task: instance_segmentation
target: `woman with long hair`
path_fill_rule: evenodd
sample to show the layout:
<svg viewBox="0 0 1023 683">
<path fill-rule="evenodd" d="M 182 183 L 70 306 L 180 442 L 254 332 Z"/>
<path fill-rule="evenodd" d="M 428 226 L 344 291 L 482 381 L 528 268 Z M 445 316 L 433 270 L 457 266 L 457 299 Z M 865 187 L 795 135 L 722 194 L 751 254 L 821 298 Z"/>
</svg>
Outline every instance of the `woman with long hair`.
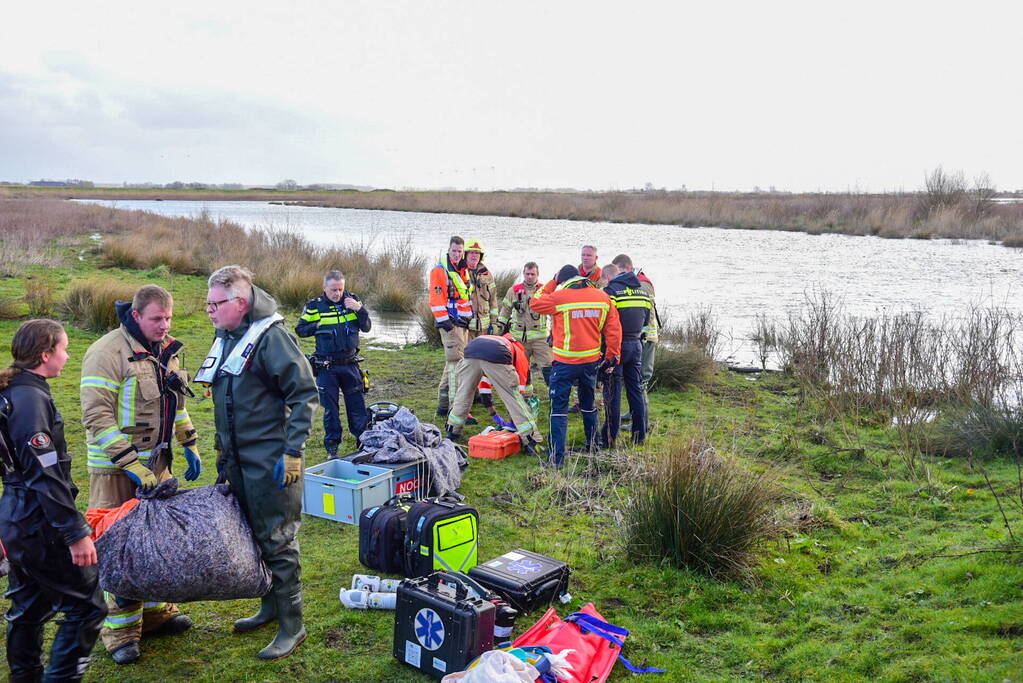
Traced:
<svg viewBox="0 0 1023 683">
<path fill-rule="evenodd" d="M 107 610 L 98 585 L 96 550 L 90 537 L 91 530 L 74 504 L 78 491 L 70 476 L 71 462 L 66 446 L 63 420 L 53 401 L 47 380 L 59 376 L 68 358 L 68 337 L 59 323 L 44 319 L 26 321 L 16 332 L 11 344 L 12 364 L 0 373 L 0 433 L 10 457 L 3 467 L 3 494 L 0 498 L 0 534 L 12 565 L 7 595 L 12 603 L 4 618 L 8 621 L 6 651 L 11 681 L 82 680 Z M 49 666 L 43 671 L 42 641 L 44 625 L 59 611 L 64 615 L 51 646 Z"/>
</svg>

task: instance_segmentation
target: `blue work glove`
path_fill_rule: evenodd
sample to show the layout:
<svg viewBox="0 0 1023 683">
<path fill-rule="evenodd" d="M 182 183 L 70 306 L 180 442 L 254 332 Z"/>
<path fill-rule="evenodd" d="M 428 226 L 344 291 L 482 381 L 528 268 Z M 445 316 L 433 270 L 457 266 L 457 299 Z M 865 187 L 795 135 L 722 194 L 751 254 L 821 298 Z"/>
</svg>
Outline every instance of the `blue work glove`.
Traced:
<svg viewBox="0 0 1023 683">
<path fill-rule="evenodd" d="M 275 466 L 273 475 L 278 485 L 278 489 L 282 489 L 298 481 L 302 474 L 302 457 L 288 454 L 283 454 Z"/>
<path fill-rule="evenodd" d="M 200 477 L 202 470 L 202 464 L 197 447 L 197 442 L 194 440 L 189 443 L 183 445 L 183 453 L 188 466 L 183 477 L 188 481 L 194 481 Z"/>
<path fill-rule="evenodd" d="M 507 425 L 499 413 L 494 413 L 492 416 L 492 420 L 496 426 L 503 429 Z"/>
<path fill-rule="evenodd" d="M 492 323 L 488 325 L 486 332 L 487 335 L 493 335 L 494 333 L 494 327 L 493 323 Z"/>
</svg>

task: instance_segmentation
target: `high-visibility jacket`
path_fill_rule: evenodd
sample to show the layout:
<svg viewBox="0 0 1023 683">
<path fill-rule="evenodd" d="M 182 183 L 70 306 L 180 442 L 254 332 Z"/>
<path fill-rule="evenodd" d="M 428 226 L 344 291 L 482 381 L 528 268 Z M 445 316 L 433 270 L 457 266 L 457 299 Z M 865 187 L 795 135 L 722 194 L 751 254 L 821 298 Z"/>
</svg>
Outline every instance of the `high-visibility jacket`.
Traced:
<svg viewBox="0 0 1023 683">
<path fill-rule="evenodd" d="M 479 359 L 498 364 L 514 365 L 519 381 L 519 391 L 524 394 L 532 391 L 530 380 L 529 361 L 526 355 L 524 346 L 518 340 L 509 340 L 503 336 L 491 335 L 482 335 L 469 342 L 464 351 L 464 358 Z M 492 393 L 492 384 L 485 375 L 480 382 L 478 388 L 481 393 Z"/>
<path fill-rule="evenodd" d="M 525 342 L 537 340 L 545 340 L 549 334 L 550 322 L 550 316 L 540 314 L 530 309 L 529 302 L 541 287 L 539 282 L 530 286 L 523 283 L 516 284 L 508 289 L 502 301 L 498 321 L 499 325 L 503 326 L 510 323 L 510 330 L 516 339 Z"/>
<path fill-rule="evenodd" d="M 609 296 L 618 311 L 624 339 L 639 339 L 648 325 L 652 310 L 652 303 L 650 295 L 645 291 L 636 275 L 631 272 L 622 272 L 613 279 L 604 290 Z"/>
<path fill-rule="evenodd" d="M 436 323 L 441 323 L 450 319 L 457 324 L 460 320 L 464 325 L 471 319 L 473 314 L 470 298 L 472 291 L 465 269 L 459 269 L 451 263 L 449 257 L 445 256 L 442 262 L 431 270 L 429 278 L 429 304 Z"/>
<path fill-rule="evenodd" d="M 596 284 L 599 281 L 602 271 L 601 267 L 594 265 L 593 270 L 588 272 L 582 264 L 578 264 L 577 269 L 580 276 L 585 278 Z"/>
<path fill-rule="evenodd" d="M 578 276 L 559 285 L 553 279 L 531 300 L 530 306 L 535 312 L 552 315 L 553 355 L 555 361 L 573 364 L 589 363 L 601 359 L 602 339 L 604 343 L 604 358 L 620 357 L 622 334 L 618 313 L 607 294 L 597 288 L 586 277 Z"/>
<path fill-rule="evenodd" d="M 325 295 L 321 295 L 307 303 L 303 313 L 295 327 L 296 334 L 300 337 L 315 336 L 317 356 L 330 359 L 345 359 L 356 355 L 359 345 L 359 332 L 370 332 L 371 322 L 367 308 L 364 306 L 357 312 L 350 310 L 344 306 L 345 299 L 350 297 L 358 301 L 362 301 L 353 294 L 345 290 L 339 302 L 334 302 Z"/>
<path fill-rule="evenodd" d="M 645 341 L 652 342 L 656 343 L 658 340 L 658 321 L 655 296 L 655 289 L 652 282 L 642 271 L 638 271 L 637 275 L 642 287 L 650 296 L 652 307 L 650 318 L 646 327 L 644 327 Z"/>
<path fill-rule="evenodd" d="M 177 387 L 187 387 L 188 377 L 180 368 L 178 355 L 184 345 L 170 336 L 150 351 L 129 332 L 122 314 L 122 325 L 106 334 L 90 346 L 83 359 L 80 396 L 84 425 L 86 429 L 88 467 L 91 472 L 111 472 L 119 469 L 111 459 L 119 459 L 134 448 L 140 461 L 147 466 L 155 449 L 162 444 L 169 448 L 171 433 L 181 445 L 194 441 L 196 433 L 187 411 L 185 395 Z M 168 384 L 167 376 L 174 374 L 181 383 Z"/>
<path fill-rule="evenodd" d="M 496 285 L 494 277 L 490 270 L 481 262 L 475 270 L 466 268 L 465 273 L 470 284 L 470 300 L 472 307 L 474 321 L 471 327 L 478 332 L 485 332 L 489 325 L 495 325 L 498 321 L 499 303 L 496 299 Z"/>
</svg>

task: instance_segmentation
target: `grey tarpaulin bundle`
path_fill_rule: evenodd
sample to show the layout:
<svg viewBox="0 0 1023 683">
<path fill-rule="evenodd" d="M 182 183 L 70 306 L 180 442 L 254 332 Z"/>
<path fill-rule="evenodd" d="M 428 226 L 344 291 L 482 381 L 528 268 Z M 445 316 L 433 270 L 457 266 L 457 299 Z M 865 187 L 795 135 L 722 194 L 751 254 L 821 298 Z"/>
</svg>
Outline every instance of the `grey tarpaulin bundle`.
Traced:
<svg viewBox="0 0 1023 683">
<path fill-rule="evenodd" d="M 224 600 L 261 597 L 270 589 L 271 577 L 239 505 L 228 485 L 220 484 L 178 492 L 178 480 L 172 477 L 148 492 L 138 491 L 139 503 L 135 509 L 112 525 L 96 543 L 99 560 L 99 582 L 104 590 L 124 598 L 161 602 L 185 602 L 203 600 Z"/>
<path fill-rule="evenodd" d="M 413 461 L 425 455 L 430 465 L 432 488 L 431 495 L 441 495 L 457 490 L 461 483 L 462 471 L 467 464 L 467 457 L 454 443 L 444 437 L 438 427 L 429 423 L 423 423 L 407 408 L 401 407 L 393 417 L 377 423 L 362 433 L 359 439 L 361 453 L 373 454 L 371 458 L 364 462 L 396 463 Z"/>
</svg>

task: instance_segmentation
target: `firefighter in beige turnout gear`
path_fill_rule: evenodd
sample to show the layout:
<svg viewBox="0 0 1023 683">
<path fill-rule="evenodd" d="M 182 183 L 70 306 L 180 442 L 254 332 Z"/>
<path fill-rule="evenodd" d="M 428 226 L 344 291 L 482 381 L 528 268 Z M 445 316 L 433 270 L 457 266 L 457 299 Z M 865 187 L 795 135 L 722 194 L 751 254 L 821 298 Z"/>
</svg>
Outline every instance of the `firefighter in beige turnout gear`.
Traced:
<svg viewBox="0 0 1023 683">
<path fill-rule="evenodd" d="M 477 239 L 470 239 L 465 244 L 464 261 L 466 266 L 465 270 L 470 286 L 470 301 L 472 305 L 473 317 L 469 324 L 468 341 L 485 334 L 495 334 L 498 322 L 499 303 L 497 298 L 495 277 L 483 262 L 484 254 L 482 243 Z"/>
<path fill-rule="evenodd" d="M 196 432 L 186 410 L 187 377 L 178 364 L 182 343 L 168 336 L 173 303 L 168 291 L 154 285 L 146 285 L 137 292 L 132 303 L 118 302 L 116 306 L 121 325 L 92 344 L 83 359 L 80 395 L 87 440 L 88 469 L 90 476 L 89 511 L 117 508 L 135 496 L 136 487 L 149 488 L 171 477 L 171 436 L 182 446 L 187 464 L 186 479 L 195 480 L 202 471 L 196 443 Z M 133 600 L 105 594 L 109 612 L 101 633 L 103 644 L 118 664 L 134 663 L 140 656 L 139 641 L 143 632 L 181 633 L 193 624 L 174 604 Z"/>
<path fill-rule="evenodd" d="M 550 332 L 550 316 L 537 313 L 530 309 L 529 302 L 540 288 L 538 265 L 534 262 L 527 262 L 523 269 L 523 282 L 510 287 L 502 300 L 498 320 L 501 333 L 512 333 L 515 339 L 523 344 L 528 359 L 532 368 L 539 370 L 544 378 L 545 383 L 549 384 L 553 354 L 548 339 Z"/>
</svg>

